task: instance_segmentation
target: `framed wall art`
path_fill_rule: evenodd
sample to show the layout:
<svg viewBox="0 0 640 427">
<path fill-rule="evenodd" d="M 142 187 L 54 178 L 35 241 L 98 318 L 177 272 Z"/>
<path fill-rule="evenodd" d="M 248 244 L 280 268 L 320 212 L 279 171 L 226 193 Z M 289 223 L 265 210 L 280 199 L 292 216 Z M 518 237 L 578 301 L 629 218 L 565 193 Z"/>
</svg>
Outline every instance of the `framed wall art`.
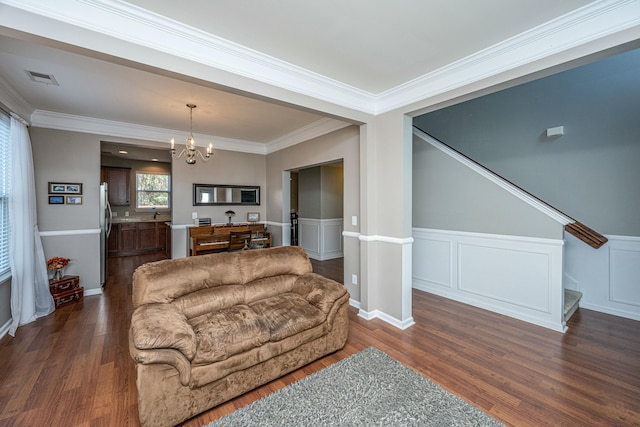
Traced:
<svg viewBox="0 0 640 427">
<path fill-rule="evenodd" d="M 64 196 L 57 196 L 55 195 L 51 196 L 51 194 L 48 198 L 49 205 L 50 204 L 63 204 L 65 203 Z"/>
<path fill-rule="evenodd" d="M 48 194 L 75 194 L 82 195 L 82 183 L 74 183 L 52 182 L 48 182 Z"/>
<path fill-rule="evenodd" d="M 81 196 L 66 196 L 66 204 L 69 205 L 81 205 L 83 197 Z"/>
</svg>

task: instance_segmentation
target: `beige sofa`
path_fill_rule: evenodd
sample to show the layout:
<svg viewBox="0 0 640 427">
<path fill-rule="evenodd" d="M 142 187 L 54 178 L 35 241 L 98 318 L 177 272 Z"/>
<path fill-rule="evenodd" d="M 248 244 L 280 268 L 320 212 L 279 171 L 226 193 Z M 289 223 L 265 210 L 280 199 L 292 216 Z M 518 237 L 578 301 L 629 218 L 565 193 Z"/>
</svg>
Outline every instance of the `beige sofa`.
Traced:
<svg viewBox="0 0 640 427">
<path fill-rule="evenodd" d="M 133 311 L 129 337 L 130 353 L 135 362 L 140 422 L 142 426 L 167 426 L 174 425 L 294 370 L 344 346 L 348 335 L 348 293 L 343 285 L 313 273 L 310 261 L 303 249 L 296 247 L 276 247 L 276 248 L 216 254 L 150 263 L 140 266 L 133 274 Z"/>
</svg>

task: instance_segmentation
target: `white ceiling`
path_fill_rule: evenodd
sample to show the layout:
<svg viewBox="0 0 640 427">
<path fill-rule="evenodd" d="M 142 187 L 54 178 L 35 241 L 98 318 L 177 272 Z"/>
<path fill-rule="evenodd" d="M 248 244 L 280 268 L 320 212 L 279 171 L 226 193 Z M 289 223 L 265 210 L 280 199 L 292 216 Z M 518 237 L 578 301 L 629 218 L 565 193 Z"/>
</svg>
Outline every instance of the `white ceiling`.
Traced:
<svg viewBox="0 0 640 427">
<path fill-rule="evenodd" d="M 281 0 L 277 2 L 225 0 L 196 0 L 177 2 L 150 0 L 129 0 L 133 4 L 271 56 L 373 94 L 378 94 L 528 30 L 591 2 L 593 0 L 536 0 L 532 1 L 494 0 L 458 0 L 454 1 L 414 0 L 326 0 L 315 2 L 295 0 Z"/>
<path fill-rule="evenodd" d="M 189 111 L 184 104 L 191 102 L 199 105 L 194 111 L 193 126 L 196 139 L 211 138 L 216 146 L 221 147 L 221 142 L 257 152 L 256 146 L 276 144 L 305 129 L 341 126 L 319 112 L 269 100 L 266 96 L 252 97 L 167 70 L 159 72 L 151 67 L 133 66 L 131 57 L 125 60 L 41 37 L 34 18 L 34 29 L 12 28 L 12 22 L 2 22 L 2 12 L 26 11 L 87 28 L 107 35 L 108 28 L 99 29 L 91 16 L 71 16 L 77 11 L 94 4 L 129 14 L 168 29 L 172 23 L 189 30 L 188 34 L 206 35 L 230 44 L 235 50 L 268 61 L 270 57 L 304 76 L 316 76 L 368 99 L 372 99 L 507 40 L 511 40 L 592 2 L 588 0 L 484 0 L 433 1 L 329 0 L 314 3 L 295 0 L 281 0 L 277 3 L 240 0 L 192 0 L 179 2 L 150 0 L 102 0 L 89 3 L 76 0 L 0 0 L 0 79 L 36 113 L 31 117 L 89 118 L 163 130 L 159 135 L 174 133 L 183 138 L 188 130 Z M 25 70 L 55 75 L 60 86 L 50 86 L 30 81 Z M 173 34 L 166 32 L 167 46 L 174 41 Z M 140 64 L 145 65 L 145 58 L 139 58 Z M 127 29 L 115 28 L 124 33 Z"/>
</svg>

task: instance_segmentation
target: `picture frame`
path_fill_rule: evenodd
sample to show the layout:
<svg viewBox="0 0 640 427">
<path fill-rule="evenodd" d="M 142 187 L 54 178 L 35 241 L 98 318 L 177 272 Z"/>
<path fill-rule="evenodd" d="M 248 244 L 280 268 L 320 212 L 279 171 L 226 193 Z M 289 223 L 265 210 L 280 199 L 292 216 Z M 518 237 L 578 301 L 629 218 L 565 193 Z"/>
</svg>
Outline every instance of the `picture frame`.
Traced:
<svg viewBox="0 0 640 427">
<path fill-rule="evenodd" d="M 49 205 L 50 204 L 55 204 L 62 205 L 65 203 L 64 196 L 50 195 L 48 198 Z"/>
<path fill-rule="evenodd" d="M 248 212 L 247 215 L 247 221 L 250 222 L 256 222 L 260 221 L 260 213 L 258 212 Z"/>
<path fill-rule="evenodd" d="M 48 194 L 75 194 L 82 195 L 82 190 L 83 185 L 84 184 L 80 183 L 52 182 L 48 182 Z"/>
<path fill-rule="evenodd" d="M 76 196 L 72 195 L 72 196 L 67 195 L 66 198 L 66 204 L 69 205 L 81 205 L 83 201 L 83 197 L 81 196 Z"/>
</svg>

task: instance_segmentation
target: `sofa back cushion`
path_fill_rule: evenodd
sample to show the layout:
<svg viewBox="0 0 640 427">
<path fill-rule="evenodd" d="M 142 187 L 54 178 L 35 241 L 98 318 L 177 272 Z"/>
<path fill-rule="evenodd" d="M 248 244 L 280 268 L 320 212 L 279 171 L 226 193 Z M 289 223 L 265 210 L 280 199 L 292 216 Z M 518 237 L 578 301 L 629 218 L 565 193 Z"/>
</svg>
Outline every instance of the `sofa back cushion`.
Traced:
<svg viewBox="0 0 640 427">
<path fill-rule="evenodd" d="M 240 304 L 244 304 L 245 296 L 245 289 L 243 285 L 228 285 L 202 289 L 182 296 L 175 299 L 172 303 L 187 319 L 191 319 L 213 311 L 217 311 Z"/>
<path fill-rule="evenodd" d="M 312 272 L 312 266 L 303 248 L 291 246 L 206 255 L 147 263 L 137 268 L 133 276 L 133 307 L 151 303 L 170 303 L 180 297 L 200 291 L 228 285 L 243 285 L 253 282 L 258 282 L 262 279 L 279 276 L 296 276 Z M 195 297 L 202 298 L 206 293 L 199 294 Z"/>
</svg>

